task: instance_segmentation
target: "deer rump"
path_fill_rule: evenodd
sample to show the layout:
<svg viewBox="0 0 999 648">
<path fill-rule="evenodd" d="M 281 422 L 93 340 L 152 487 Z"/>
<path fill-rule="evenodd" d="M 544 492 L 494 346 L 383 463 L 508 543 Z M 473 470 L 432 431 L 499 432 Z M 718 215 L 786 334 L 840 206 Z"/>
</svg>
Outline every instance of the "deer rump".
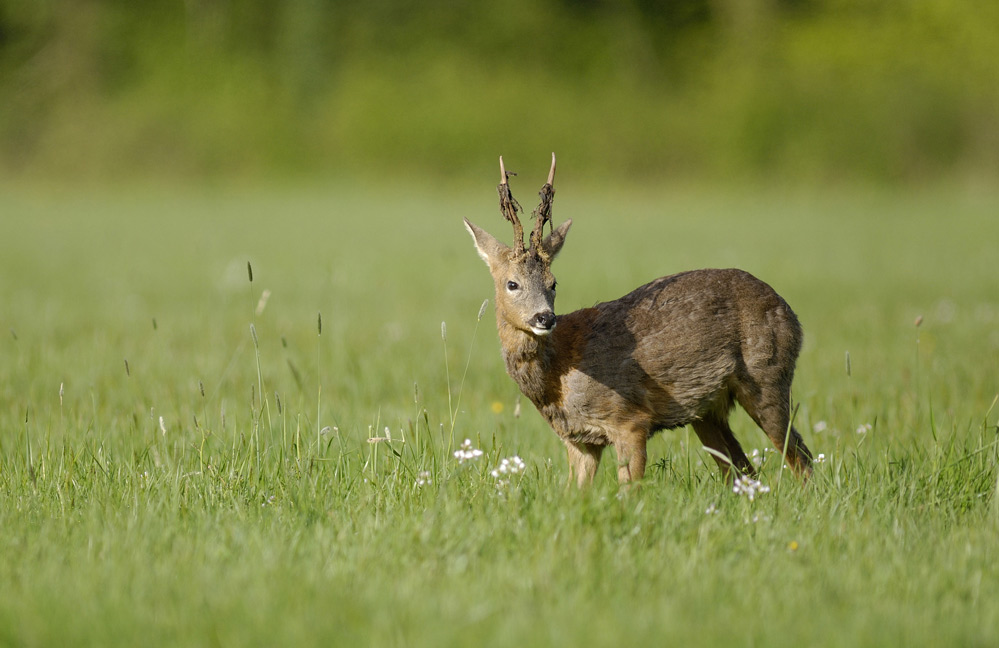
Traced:
<svg viewBox="0 0 999 648">
<path fill-rule="evenodd" d="M 573 442 L 604 446 L 613 443 L 621 432 L 645 429 L 650 433 L 676 428 L 707 418 L 725 420 L 737 399 L 758 423 L 758 404 L 779 403 L 789 392 L 802 335 L 799 322 L 787 303 L 767 284 L 744 271 L 734 269 L 689 271 L 661 278 L 640 287 L 619 299 L 559 316 L 551 341 L 555 347 L 546 387 L 532 400 L 560 436 Z M 507 366 L 516 379 L 516 367 Z"/>
</svg>

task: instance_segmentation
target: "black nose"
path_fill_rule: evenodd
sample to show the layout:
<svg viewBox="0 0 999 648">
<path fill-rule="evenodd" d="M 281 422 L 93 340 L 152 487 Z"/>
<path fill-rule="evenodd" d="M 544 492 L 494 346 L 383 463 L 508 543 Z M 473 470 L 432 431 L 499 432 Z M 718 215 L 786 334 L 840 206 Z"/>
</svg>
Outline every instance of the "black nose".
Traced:
<svg viewBox="0 0 999 648">
<path fill-rule="evenodd" d="M 546 311 L 535 315 L 532 321 L 532 325 L 540 329 L 549 330 L 555 326 L 556 318 L 555 314 L 551 311 Z"/>
</svg>

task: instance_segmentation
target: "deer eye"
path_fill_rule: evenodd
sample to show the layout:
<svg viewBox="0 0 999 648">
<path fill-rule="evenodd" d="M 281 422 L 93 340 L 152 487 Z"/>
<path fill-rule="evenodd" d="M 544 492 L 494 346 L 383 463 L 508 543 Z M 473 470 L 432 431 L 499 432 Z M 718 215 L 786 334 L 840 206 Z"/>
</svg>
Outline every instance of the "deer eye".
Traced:
<svg viewBox="0 0 999 648">
<path fill-rule="evenodd" d="M 520 286 L 517 282 L 512 281 L 508 281 L 506 285 L 507 289 L 512 292 L 518 290 Z"/>
</svg>

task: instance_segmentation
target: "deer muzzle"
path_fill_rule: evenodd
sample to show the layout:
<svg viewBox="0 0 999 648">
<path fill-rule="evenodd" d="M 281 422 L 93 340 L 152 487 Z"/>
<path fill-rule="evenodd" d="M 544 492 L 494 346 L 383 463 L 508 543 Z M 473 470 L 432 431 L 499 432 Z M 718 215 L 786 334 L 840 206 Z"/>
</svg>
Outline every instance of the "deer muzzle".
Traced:
<svg viewBox="0 0 999 648">
<path fill-rule="evenodd" d="M 556 318 L 555 313 L 549 310 L 538 313 L 531 318 L 528 323 L 535 335 L 542 336 L 548 335 L 554 328 L 556 324 Z"/>
</svg>

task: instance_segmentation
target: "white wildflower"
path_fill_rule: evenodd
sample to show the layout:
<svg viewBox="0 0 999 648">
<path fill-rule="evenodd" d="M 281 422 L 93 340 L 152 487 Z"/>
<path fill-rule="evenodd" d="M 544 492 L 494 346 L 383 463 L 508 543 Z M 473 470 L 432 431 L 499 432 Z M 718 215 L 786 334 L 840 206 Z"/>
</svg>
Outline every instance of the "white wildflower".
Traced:
<svg viewBox="0 0 999 648">
<path fill-rule="evenodd" d="M 828 429 L 828 425 L 826 421 L 820 420 L 813 425 L 813 431 L 816 433 L 820 433 L 824 432 Z"/>
<path fill-rule="evenodd" d="M 709 506 L 705 511 L 705 515 L 710 515 L 718 513 L 718 510 L 715 503 L 713 503 L 709 505 Z"/>
<path fill-rule="evenodd" d="M 496 481 L 495 485 L 498 491 L 502 493 L 510 484 L 512 475 L 520 474 L 526 470 L 526 464 L 519 456 L 515 455 L 508 458 L 503 458 L 497 468 L 493 469 L 490 474 Z"/>
<path fill-rule="evenodd" d="M 824 463 L 826 460 L 826 455 L 823 453 L 819 453 L 814 459 L 814 463 Z"/>
<path fill-rule="evenodd" d="M 431 472 L 427 471 L 422 471 L 418 473 L 417 478 L 415 482 L 415 486 L 420 487 L 427 485 L 432 484 Z"/>
<path fill-rule="evenodd" d="M 520 457 L 515 455 L 509 458 L 502 459 L 498 467 L 490 472 L 493 477 L 498 478 L 502 475 L 507 475 L 518 474 L 522 472 L 526 469 L 526 464 Z"/>
<path fill-rule="evenodd" d="M 465 439 L 459 448 L 459 449 L 454 452 L 454 457 L 458 459 L 459 463 L 476 459 L 484 454 L 482 451 L 473 447 L 470 439 Z"/>
<path fill-rule="evenodd" d="M 754 500 L 757 494 L 769 493 L 770 489 L 769 486 L 764 485 L 759 481 L 752 478 L 751 476 L 746 475 L 737 479 L 734 484 L 733 492 L 738 495 L 745 495 L 750 501 Z"/>
<path fill-rule="evenodd" d="M 865 434 L 873 430 L 873 425 L 869 423 L 864 423 L 857 428 L 856 431 L 857 434 Z"/>
</svg>

